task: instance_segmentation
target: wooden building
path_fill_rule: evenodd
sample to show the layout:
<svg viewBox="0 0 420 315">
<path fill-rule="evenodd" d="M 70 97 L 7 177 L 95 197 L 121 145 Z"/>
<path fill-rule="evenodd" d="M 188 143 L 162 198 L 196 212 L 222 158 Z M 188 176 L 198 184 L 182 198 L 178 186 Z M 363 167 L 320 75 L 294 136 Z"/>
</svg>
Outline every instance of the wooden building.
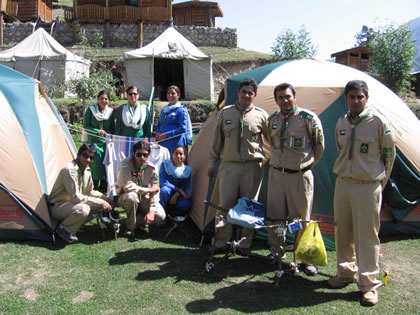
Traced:
<svg viewBox="0 0 420 315">
<path fill-rule="evenodd" d="M 360 46 L 360 47 L 353 48 L 331 54 L 331 56 L 336 58 L 335 62 L 341 64 L 349 66 L 365 72 L 368 72 L 370 68 L 370 57 L 372 54 L 368 48 Z"/>
<path fill-rule="evenodd" d="M 53 15 L 52 12 L 53 8 L 52 4 L 52 0 L 16 0 L 18 7 L 17 17 L 20 21 L 24 22 L 29 21 L 35 21 L 39 17 L 42 22 L 50 23 L 53 19 Z"/>
<path fill-rule="evenodd" d="M 17 3 L 13 1 L 9 0 L 0 0 L 0 14 L 4 14 L 8 16 L 15 16 L 17 15 L 18 7 Z"/>
<path fill-rule="evenodd" d="M 174 25 L 180 26 L 187 25 L 200 26 L 215 27 L 215 17 L 223 17 L 223 13 L 218 3 L 217 2 L 199 1 L 188 1 L 186 2 L 178 3 L 173 5 L 173 11 Z"/>
<path fill-rule="evenodd" d="M 69 8 L 65 10 L 65 19 L 68 21 L 75 21 L 83 23 L 154 23 L 158 24 L 163 23 L 169 23 L 172 18 L 172 0 L 74 0 L 73 8 Z"/>
</svg>

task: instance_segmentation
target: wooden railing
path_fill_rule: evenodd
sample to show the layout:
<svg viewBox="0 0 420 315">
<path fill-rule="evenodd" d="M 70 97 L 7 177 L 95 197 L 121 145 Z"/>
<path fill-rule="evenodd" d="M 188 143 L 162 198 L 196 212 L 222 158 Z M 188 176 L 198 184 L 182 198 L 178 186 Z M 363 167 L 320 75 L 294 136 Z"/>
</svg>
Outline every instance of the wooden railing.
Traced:
<svg viewBox="0 0 420 315">
<path fill-rule="evenodd" d="M 171 18 L 171 9 L 160 7 L 149 7 L 119 6 L 105 7 L 93 4 L 78 5 L 73 12 L 72 11 L 65 9 L 64 16 L 66 20 L 71 20 L 75 19 L 84 22 L 98 22 L 108 20 L 111 22 L 125 23 L 134 22 L 141 20 L 145 21 L 168 22 Z"/>
<path fill-rule="evenodd" d="M 63 7 L 64 13 L 64 17 L 66 21 L 72 21 L 74 17 L 74 12 L 72 7 Z"/>
<path fill-rule="evenodd" d="M 11 16 L 15 16 L 17 15 L 18 5 L 17 3 L 9 0 L 0 0 L 0 11 L 5 12 L 7 15 Z"/>
</svg>

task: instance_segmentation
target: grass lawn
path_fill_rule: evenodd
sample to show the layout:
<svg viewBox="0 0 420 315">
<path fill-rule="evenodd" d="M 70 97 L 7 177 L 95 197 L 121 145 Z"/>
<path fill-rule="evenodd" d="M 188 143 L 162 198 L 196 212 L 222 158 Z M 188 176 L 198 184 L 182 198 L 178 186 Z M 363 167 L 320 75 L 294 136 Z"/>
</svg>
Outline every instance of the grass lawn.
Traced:
<svg viewBox="0 0 420 315">
<path fill-rule="evenodd" d="M 207 257 L 207 244 L 199 248 L 198 241 L 201 235 L 192 222 L 187 222 L 184 228 L 189 237 L 175 231 L 165 242 L 164 237 L 169 227 L 151 227 L 138 233 L 136 242 L 131 242 L 124 238 L 114 240 L 111 231 L 107 231 L 107 238 L 104 242 L 96 225 L 88 225 L 84 232 L 79 232 L 79 243 L 65 246 L 60 239 L 56 245 L 44 242 L 0 242 L 0 314 L 149 314 L 216 313 L 225 314 L 237 313 L 308 314 L 357 314 L 361 313 L 408 314 L 419 313 L 418 293 L 420 289 L 418 265 L 420 246 L 420 239 L 411 239 L 387 241 L 383 244 L 384 264 L 390 271 L 388 286 L 380 289 L 380 303 L 375 307 L 367 308 L 360 306 L 356 284 L 352 284 L 345 288 L 336 290 L 327 288 L 326 279 L 335 273 L 335 252 L 328 252 L 329 265 L 320 269 L 320 274 L 311 278 L 301 273 L 297 275 L 284 275 L 276 287 L 272 280 L 274 267 L 258 260 L 236 256 L 218 265 L 212 273 L 205 272 L 204 268 Z M 253 246 L 259 254 L 268 254 L 264 240 L 255 240 Z"/>
</svg>

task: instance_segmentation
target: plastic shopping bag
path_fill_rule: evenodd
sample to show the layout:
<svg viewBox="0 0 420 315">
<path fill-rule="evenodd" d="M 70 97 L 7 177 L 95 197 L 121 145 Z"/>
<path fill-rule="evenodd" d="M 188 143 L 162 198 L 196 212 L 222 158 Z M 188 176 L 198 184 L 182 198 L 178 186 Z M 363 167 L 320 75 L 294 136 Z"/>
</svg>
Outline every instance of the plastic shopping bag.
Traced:
<svg viewBox="0 0 420 315">
<path fill-rule="evenodd" d="M 325 247 L 319 227 L 317 222 L 311 221 L 308 225 L 304 230 L 297 247 L 295 252 L 296 258 L 304 263 L 309 264 L 320 266 L 327 266 L 327 256 Z"/>
</svg>

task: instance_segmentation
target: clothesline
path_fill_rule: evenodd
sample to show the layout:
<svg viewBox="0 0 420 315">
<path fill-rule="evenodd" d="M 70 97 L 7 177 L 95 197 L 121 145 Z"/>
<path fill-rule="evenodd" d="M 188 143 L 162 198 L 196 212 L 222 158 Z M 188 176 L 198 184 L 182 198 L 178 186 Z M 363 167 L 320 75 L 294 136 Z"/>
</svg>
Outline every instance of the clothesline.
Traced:
<svg viewBox="0 0 420 315">
<path fill-rule="evenodd" d="M 88 135 L 94 137 L 105 139 L 106 136 L 100 135 L 99 135 L 93 131 L 85 128 L 76 128 L 71 124 L 67 124 L 67 128 L 72 131 L 75 132 L 80 133 L 84 132 Z M 175 138 L 179 137 L 182 134 L 178 134 L 171 137 L 168 137 L 162 140 L 157 141 L 153 139 L 152 142 L 155 143 L 160 143 L 160 142 Z M 199 127 L 195 128 L 192 128 L 193 130 L 200 129 Z"/>
</svg>

